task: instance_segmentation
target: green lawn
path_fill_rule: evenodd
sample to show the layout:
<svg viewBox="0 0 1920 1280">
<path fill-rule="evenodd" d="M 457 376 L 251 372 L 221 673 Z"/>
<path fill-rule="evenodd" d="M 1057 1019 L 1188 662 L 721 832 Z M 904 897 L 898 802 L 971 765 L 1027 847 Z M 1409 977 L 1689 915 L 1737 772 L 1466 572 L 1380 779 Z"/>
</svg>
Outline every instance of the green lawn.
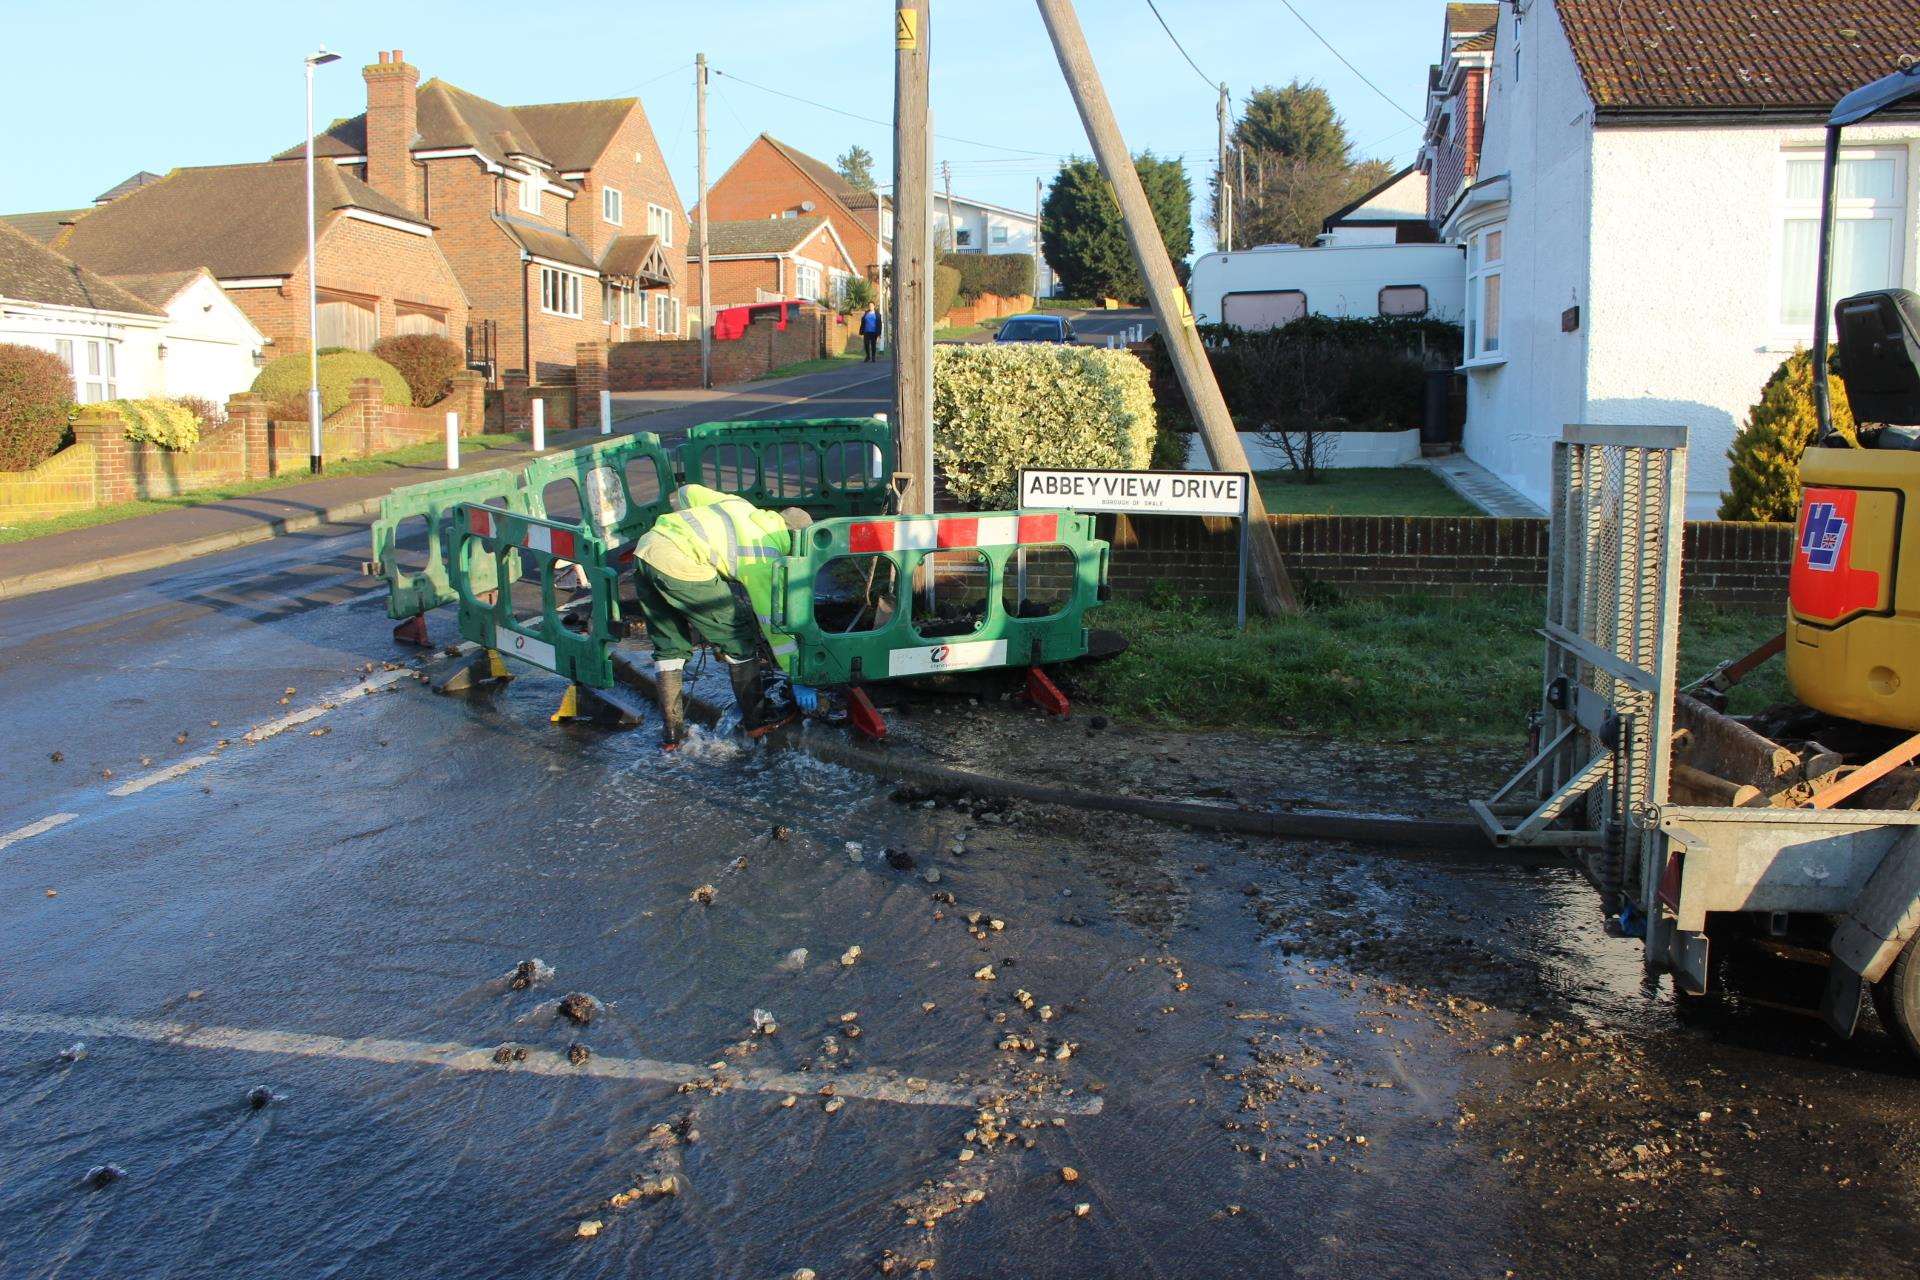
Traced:
<svg viewBox="0 0 1920 1280">
<path fill-rule="evenodd" d="M 1001 324 L 1001 319 L 983 319 L 973 325 L 936 329 L 934 336 L 936 341 L 957 341 L 984 333 L 996 332 Z"/>
<path fill-rule="evenodd" d="M 1122 632 L 1131 641 L 1127 652 L 1112 660 L 1079 667 L 1075 677 L 1088 704 L 1119 717 L 1181 729 L 1228 728 L 1258 732 L 1311 734 L 1372 740 L 1512 740 L 1525 735 L 1527 715 L 1540 702 L 1541 600 L 1525 592 L 1464 598 L 1405 598 L 1327 603 L 1280 619 L 1251 619 L 1244 634 L 1236 630 L 1232 613 L 1167 596 L 1152 602 L 1121 601 L 1099 607 L 1089 624 Z M 1753 649 L 1783 626 L 1778 613 L 1691 610 L 1682 629 L 1681 665 L 1685 679 Z M 1787 696 L 1778 659 L 1737 689 L 1732 709 L 1751 712 Z"/>
<path fill-rule="evenodd" d="M 1291 472 L 1269 471 L 1256 473 L 1262 497 L 1271 513 L 1282 514 L 1476 516 L 1484 513 L 1448 488 L 1437 476 L 1419 467 L 1330 469 L 1321 472 L 1315 484 L 1301 483 Z"/>
<path fill-rule="evenodd" d="M 863 361 L 863 353 L 858 351 L 844 355 L 821 357 L 793 363 L 773 369 L 752 380 L 757 381 L 796 376 L 832 370 Z M 891 351 L 879 352 L 880 361 L 891 362 Z"/>
<path fill-rule="evenodd" d="M 313 478 L 303 470 L 265 479 L 196 490 L 176 497 L 140 500 L 106 506 L 46 519 L 0 525 L 0 545 L 62 532 L 86 528 L 189 506 L 247 496 L 307 482 Z M 444 442 L 426 442 L 368 458 L 328 462 L 325 477 L 345 477 L 375 474 L 434 461 L 444 458 Z M 492 434 L 461 438 L 462 453 L 507 447 L 528 441 L 525 435 Z"/>
</svg>

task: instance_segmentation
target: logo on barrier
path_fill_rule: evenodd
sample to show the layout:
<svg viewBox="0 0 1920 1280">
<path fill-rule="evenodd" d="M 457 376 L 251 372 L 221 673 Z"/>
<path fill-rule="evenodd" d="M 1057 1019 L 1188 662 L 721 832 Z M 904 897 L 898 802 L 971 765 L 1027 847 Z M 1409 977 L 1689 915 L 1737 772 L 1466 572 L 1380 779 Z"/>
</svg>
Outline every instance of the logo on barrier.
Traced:
<svg viewBox="0 0 1920 1280">
<path fill-rule="evenodd" d="M 1808 507 L 1799 546 L 1809 568 L 1823 572 L 1833 573 L 1839 565 L 1850 522 L 1837 512 L 1834 502 L 1812 502 Z"/>
<path fill-rule="evenodd" d="M 929 662 L 935 665 L 943 665 L 949 657 L 951 652 L 950 646 L 944 645 L 939 645 L 932 648 L 928 656 Z"/>
</svg>

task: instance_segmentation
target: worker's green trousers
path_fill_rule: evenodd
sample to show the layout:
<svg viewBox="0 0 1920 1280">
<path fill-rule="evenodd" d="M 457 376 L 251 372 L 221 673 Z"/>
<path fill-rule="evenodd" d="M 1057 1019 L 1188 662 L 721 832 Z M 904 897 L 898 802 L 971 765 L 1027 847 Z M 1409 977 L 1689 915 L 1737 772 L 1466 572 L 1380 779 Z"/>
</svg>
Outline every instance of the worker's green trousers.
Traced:
<svg viewBox="0 0 1920 1280">
<path fill-rule="evenodd" d="M 661 573 L 643 561 L 635 567 L 635 586 L 639 605 L 656 659 L 686 659 L 700 639 L 710 644 L 725 657 L 745 659 L 757 656 L 760 636 L 750 604 L 735 594 L 730 582 L 718 576 L 705 581 L 685 581 Z"/>
</svg>

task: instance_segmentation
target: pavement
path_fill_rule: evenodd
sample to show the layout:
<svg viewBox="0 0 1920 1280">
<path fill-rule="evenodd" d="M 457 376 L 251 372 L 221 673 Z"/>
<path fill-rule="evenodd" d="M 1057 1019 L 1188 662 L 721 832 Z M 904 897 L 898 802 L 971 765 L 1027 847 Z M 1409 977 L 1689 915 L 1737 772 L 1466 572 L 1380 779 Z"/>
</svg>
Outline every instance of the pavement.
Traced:
<svg viewBox="0 0 1920 1280">
<path fill-rule="evenodd" d="M 1489 470 L 1463 453 L 1454 453 L 1420 460 L 1417 464 L 1432 471 L 1452 490 L 1490 516 L 1506 518 L 1542 518 L 1547 514 L 1540 506 L 1507 484 Z"/>
<path fill-rule="evenodd" d="M 376 514 L 382 497 L 398 487 L 458 474 L 523 465 L 534 456 L 529 448 L 465 450 L 459 472 L 450 474 L 443 464 L 425 463 L 365 476 L 324 478 L 235 499 L 210 502 L 7 545 L 0 577 L 0 600 L 158 567 L 283 536 L 359 521 Z M 701 422 L 768 415 L 792 416 L 793 405 L 806 404 L 812 417 L 877 412 L 886 408 L 891 366 L 854 365 L 795 377 L 709 389 L 626 393 L 614 396 L 615 432 L 652 431 L 671 442 Z M 599 437 L 590 429 L 551 433 L 549 448 L 571 448 Z"/>
</svg>

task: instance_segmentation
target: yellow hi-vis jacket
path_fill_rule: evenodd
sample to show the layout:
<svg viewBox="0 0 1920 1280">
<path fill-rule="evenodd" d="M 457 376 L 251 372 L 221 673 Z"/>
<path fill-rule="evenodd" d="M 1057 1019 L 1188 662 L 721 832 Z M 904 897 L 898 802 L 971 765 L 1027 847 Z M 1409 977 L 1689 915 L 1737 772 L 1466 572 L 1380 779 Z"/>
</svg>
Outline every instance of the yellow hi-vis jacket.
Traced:
<svg viewBox="0 0 1920 1280">
<path fill-rule="evenodd" d="M 778 513 L 759 509 L 741 498 L 693 483 L 675 490 L 670 499 L 673 510 L 661 516 L 635 546 L 635 556 L 669 577 L 687 581 L 706 581 L 718 576 L 744 586 L 761 629 L 781 670 L 790 672 L 797 645 L 793 638 L 772 629 L 774 563 L 791 552 L 791 532 Z"/>
</svg>

